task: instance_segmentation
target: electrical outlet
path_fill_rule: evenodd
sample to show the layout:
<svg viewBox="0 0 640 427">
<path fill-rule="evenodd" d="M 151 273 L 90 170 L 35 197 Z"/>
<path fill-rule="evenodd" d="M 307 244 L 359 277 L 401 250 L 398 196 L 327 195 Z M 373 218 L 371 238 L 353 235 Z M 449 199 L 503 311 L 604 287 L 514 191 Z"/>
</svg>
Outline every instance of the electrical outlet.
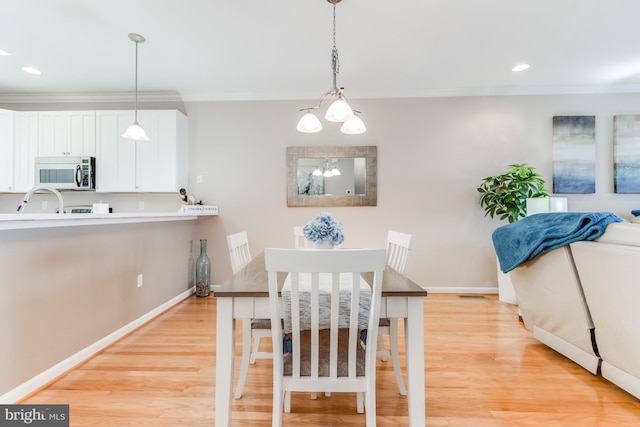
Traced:
<svg viewBox="0 0 640 427">
<path fill-rule="evenodd" d="M 47 209 L 47 201 L 42 201 L 41 204 L 41 209 Z"/>
<path fill-rule="evenodd" d="M 145 203 L 144 201 L 140 201 L 139 204 L 139 210 L 144 210 L 145 208 Z"/>
<path fill-rule="evenodd" d="M 137 287 L 142 287 L 143 285 L 143 274 L 138 274 L 137 279 Z"/>
<path fill-rule="evenodd" d="M 202 175 L 197 175 L 196 179 L 196 183 L 199 184 L 203 183 L 203 179 Z"/>
</svg>

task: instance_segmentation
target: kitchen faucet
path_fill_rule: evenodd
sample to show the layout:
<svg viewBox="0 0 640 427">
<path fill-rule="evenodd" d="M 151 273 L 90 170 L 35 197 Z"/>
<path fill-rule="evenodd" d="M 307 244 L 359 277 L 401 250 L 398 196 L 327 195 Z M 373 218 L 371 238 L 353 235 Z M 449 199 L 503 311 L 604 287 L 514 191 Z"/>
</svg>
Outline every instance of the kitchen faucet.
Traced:
<svg viewBox="0 0 640 427">
<path fill-rule="evenodd" d="M 37 191 L 48 191 L 56 195 L 58 200 L 58 213 L 64 213 L 63 206 L 63 201 L 61 193 L 57 190 L 51 187 L 45 186 L 35 186 L 25 194 L 25 196 L 22 202 L 19 206 L 17 210 L 18 213 L 23 213 L 27 203 L 32 195 Z"/>
</svg>

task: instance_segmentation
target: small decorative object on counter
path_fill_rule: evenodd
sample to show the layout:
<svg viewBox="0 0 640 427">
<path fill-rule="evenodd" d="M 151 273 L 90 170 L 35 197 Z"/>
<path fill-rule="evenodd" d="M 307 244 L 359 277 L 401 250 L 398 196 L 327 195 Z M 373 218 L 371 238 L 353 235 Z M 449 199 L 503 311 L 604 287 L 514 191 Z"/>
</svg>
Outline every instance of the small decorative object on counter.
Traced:
<svg viewBox="0 0 640 427">
<path fill-rule="evenodd" d="M 200 254 L 196 262 L 195 270 L 196 286 L 195 292 L 197 297 L 207 297 L 210 293 L 210 286 L 211 264 L 206 252 L 207 240 L 202 238 L 200 241 Z"/>
<path fill-rule="evenodd" d="M 303 231 L 305 238 L 313 242 L 316 248 L 321 249 L 331 249 L 336 245 L 340 245 L 344 240 L 344 236 L 342 223 L 334 218 L 330 213 L 325 212 L 321 212 L 311 221 L 304 226 Z"/>
<path fill-rule="evenodd" d="M 194 205 L 196 204 L 195 197 L 187 193 L 185 188 L 181 188 L 179 191 L 181 198 L 182 203 L 188 205 Z"/>
</svg>

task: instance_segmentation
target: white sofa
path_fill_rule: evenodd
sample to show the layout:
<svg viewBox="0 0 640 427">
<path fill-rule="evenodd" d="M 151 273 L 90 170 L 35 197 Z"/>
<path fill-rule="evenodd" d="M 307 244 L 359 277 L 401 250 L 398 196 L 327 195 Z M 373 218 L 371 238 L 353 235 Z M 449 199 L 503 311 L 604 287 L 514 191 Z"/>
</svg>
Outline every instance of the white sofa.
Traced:
<svg viewBox="0 0 640 427">
<path fill-rule="evenodd" d="M 535 338 L 582 366 L 596 375 L 599 364 L 599 357 L 593 340 L 594 326 L 589 310 L 586 304 L 569 246 L 565 246 L 539 256 L 520 265 L 509 273 L 513 284 L 522 319 L 526 328 L 532 331 Z"/>
<path fill-rule="evenodd" d="M 595 326 L 595 333 L 600 356 L 602 360 L 601 371 L 602 376 L 640 399 L 640 224 L 628 223 L 615 223 L 608 226 L 605 233 L 593 242 L 581 241 L 570 245 L 588 306 Z"/>
<path fill-rule="evenodd" d="M 598 374 L 598 366 L 602 376 L 636 397 L 640 399 L 640 224 L 624 223 L 614 223 L 608 225 L 604 234 L 594 241 L 579 241 L 544 254 L 522 264 L 510 272 L 521 314 L 526 328 L 532 330 L 535 338 L 579 364 L 594 374 Z"/>
</svg>

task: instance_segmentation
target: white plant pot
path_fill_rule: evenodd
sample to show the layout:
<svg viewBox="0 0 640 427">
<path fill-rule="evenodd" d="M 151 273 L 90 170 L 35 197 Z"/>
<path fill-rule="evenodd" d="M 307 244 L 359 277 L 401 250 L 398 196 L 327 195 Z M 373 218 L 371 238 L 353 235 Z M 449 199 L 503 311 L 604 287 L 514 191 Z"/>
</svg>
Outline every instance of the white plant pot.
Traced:
<svg viewBox="0 0 640 427">
<path fill-rule="evenodd" d="M 316 243 L 314 243 L 314 247 L 317 249 L 334 249 L 334 245 L 335 246 L 332 242 L 324 240 Z"/>
<path fill-rule="evenodd" d="M 499 261 L 497 261 L 497 274 L 498 282 L 499 300 L 506 303 L 513 304 L 517 304 L 517 300 L 514 288 L 509 273 L 503 273 L 500 269 Z"/>
</svg>

